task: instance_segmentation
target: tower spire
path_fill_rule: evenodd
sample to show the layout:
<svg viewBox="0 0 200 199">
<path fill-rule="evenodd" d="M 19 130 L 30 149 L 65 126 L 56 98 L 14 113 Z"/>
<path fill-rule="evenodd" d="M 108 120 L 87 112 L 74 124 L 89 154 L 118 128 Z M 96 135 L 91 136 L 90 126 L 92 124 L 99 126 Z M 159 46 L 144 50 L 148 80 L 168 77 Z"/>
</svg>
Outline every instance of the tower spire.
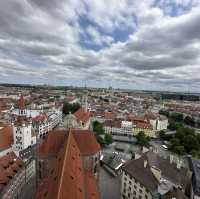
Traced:
<svg viewBox="0 0 200 199">
<path fill-rule="evenodd" d="M 25 101 L 23 96 L 22 93 L 18 102 L 19 115 L 22 116 L 26 115 L 25 105 Z"/>
</svg>

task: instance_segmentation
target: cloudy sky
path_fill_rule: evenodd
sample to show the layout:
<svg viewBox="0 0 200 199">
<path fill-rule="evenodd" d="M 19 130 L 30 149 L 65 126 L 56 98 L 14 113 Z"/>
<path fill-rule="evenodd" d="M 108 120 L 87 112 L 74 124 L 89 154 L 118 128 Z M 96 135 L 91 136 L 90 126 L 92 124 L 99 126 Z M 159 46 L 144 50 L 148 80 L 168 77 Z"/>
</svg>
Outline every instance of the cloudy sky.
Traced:
<svg viewBox="0 0 200 199">
<path fill-rule="evenodd" d="M 56 85 L 85 85 L 99 87 L 106 87 L 110 86 L 123 88 L 138 89 L 168 90 L 187 91 L 199 91 L 200 85 L 200 0 L 0 0 L 0 82 L 15 83 L 51 84 Z"/>
</svg>

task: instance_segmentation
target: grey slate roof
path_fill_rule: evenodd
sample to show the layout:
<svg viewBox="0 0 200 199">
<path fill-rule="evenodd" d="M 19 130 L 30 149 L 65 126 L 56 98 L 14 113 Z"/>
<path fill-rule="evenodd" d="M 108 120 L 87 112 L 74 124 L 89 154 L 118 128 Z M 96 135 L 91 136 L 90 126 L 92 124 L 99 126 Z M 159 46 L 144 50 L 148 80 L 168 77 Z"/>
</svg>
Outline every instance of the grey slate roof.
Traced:
<svg viewBox="0 0 200 199">
<path fill-rule="evenodd" d="M 137 180 L 144 186 L 152 192 L 158 191 L 157 190 L 157 188 L 159 183 L 152 173 L 150 168 L 153 166 L 161 170 L 162 176 L 175 184 L 182 186 L 184 190 L 186 186 L 187 185 L 190 174 L 189 170 L 185 168 L 181 168 L 179 169 L 177 168 L 175 163 L 170 163 L 170 161 L 161 157 L 153 152 L 149 151 L 149 152 L 142 154 L 142 155 L 139 159 L 133 160 L 128 161 L 123 167 L 122 165 L 122 169 Z M 146 159 L 148 163 L 146 169 L 144 166 L 144 162 Z"/>
</svg>

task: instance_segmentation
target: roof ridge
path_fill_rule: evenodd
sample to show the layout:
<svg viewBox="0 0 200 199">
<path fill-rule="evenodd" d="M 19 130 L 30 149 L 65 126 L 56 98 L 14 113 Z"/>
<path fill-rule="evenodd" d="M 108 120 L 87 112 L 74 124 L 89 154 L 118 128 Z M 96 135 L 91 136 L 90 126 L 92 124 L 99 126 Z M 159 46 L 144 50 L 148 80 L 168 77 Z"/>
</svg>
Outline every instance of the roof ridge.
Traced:
<svg viewBox="0 0 200 199">
<path fill-rule="evenodd" d="M 62 168 L 60 180 L 58 187 L 58 190 L 57 199 L 61 198 L 60 197 L 61 191 L 61 187 L 63 182 L 64 176 L 65 167 L 67 160 L 66 162 L 67 156 L 67 155 L 69 152 L 68 147 L 69 149 L 69 142 L 72 135 L 73 137 L 71 130 L 70 128 L 69 133 L 66 146 L 65 145 L 64 156 Z"/>
</svg>

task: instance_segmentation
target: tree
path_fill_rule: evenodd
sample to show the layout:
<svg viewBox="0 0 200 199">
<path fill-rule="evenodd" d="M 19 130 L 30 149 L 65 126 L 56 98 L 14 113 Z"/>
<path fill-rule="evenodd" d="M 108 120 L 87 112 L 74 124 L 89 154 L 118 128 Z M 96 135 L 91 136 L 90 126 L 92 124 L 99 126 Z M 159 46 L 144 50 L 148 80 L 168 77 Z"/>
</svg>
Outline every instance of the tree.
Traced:
<svg viewBox="0 0 200 199">
<path fill-rule="evenodd" d="M 170 113 L 169 115 L 169 111 L 164 110 L 160 110 L 159 113 L 161 115 L 165 115 L 163 116 L 169 117 Z"/>
<path fill-rule="evenodd" d="M 107 145 L 112 144 L 113 141 L 112 136 L 111 134 L 107 134 L 106 132 L 104 139 L 104 140 Z"/>
<path fill-rule="evenodd" d="M 180 155 L 184 155 L 185 154 L 185 150 L 184 146 L 175 146 L 173 149 L 174 152 Z"/>
<path fill-rule="evenodd" d="M 169 126 L 168 124 L 168 129 L 173 131 L 178 129 L 184 126 L 180 123 L 174 122 L 175 121 L 170 121 Z"/>
<path fill-rule="evenodd" d="M 173 112 L 170 116 L 170 118 L 177 122 L 182 122 L 183 120 L 183 115 L 184 114 L 180 113 Z"/>
<path fill-rule="evenodd" d="M 198 150 L 199 146 L 198 140 L 197 140 L 195 136 L 191 135 L 188 135 L 184 137 L 183 144 L 187 152 L 189 153 L 193 150 Z"/>
<path fill-rule="evenodd" d="M 138 144 L 141 146 L 149 146 L 150 137 L 146 136 L 144 132 L 142 131 L 140 132 L 136 135 L 137 143 Z"/>
<path fill-rule="evenodd" d="M 96 139 L 98 143 L 102 146 L 105 144 L 105 140 L 99 135 L 96 135 Z"/>
<path fill-rule="evenodd" d="M 186 116 L 184 119 L 184 123 L 191 126 L 195 126 L 195 122 L 194 118 L 193 118 L 190 116 Z"/>
<path fill-rule="evenodd" d="M 81 108 L 79 107 L 81 107 L 79 103 L 69 104 L 71 103 L 65 102 L 63 106 L 63 114 L 65 114 L 65 115 L 70 113 L 71 111 L 72 115 L 74 113 L 79 109 Z"/>
<path fill-rule="evenodd" d="M 96 134 L 101 135 L 99 134 L 104 134 L 104 130 L 103 126 L 100 122 L 96 121 L 94 121 L 93 124 L 93 130 Z"/>
<path fill-rule="evenodd" d="M 162 130 L 159 132 L 159 136 L 161 140 L 165 140 L 165 131 Z"/>
<path fill-rule="evenodd" d="M 171 148 L 173 149 L 175 146 L 180 145 L 180 140 L 178 138 L 175 138 L 171 139 L 170 143 L 171 141 Z"/>
</svg>

